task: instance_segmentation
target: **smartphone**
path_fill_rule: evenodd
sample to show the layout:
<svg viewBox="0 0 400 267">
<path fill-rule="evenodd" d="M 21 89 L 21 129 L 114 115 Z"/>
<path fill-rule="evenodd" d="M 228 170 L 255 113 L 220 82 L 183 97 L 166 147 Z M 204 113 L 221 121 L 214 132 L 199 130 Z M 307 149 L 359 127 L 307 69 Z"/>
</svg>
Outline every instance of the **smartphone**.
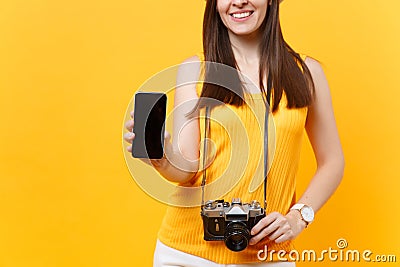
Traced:
<svg viewBox="0 0 400 267">
<path fill-rule="evenodd" d="M 132 156 L 135 158 L 160 159 L 164 156 L 164 141 L 165 123 L 166 113 L 167 97 L 164 93 L 152 92 L 139 92 L 135 94 L 134 113 L 134 122 L 133 133 L 135 133 L 135 137 L 132 144 Z"/>
</svg>

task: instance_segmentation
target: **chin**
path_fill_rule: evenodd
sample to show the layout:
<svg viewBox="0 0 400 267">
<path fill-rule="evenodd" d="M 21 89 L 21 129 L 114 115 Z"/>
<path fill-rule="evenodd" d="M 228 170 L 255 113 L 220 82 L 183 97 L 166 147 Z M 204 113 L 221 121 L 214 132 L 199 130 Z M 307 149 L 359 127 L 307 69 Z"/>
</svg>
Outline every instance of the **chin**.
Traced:
<svg viewBox="0 0 400 267">
<path fill-rule="evenodd" d="M 239 31 L 231 31 L 233 35 L 234 34 L 236 36 L 246 37 L 255 36 L 257 35 L 257 31 L 246 31 L 240 30 L 242 31 L 237 30 Z"/>
<path fill-rule="evenodd" d="M 258 28 L 256 27 L 240 27 L 236 28 L 232 27 L 230 30 L 234 35 L 241 36 L 249 36 L 256 35 L 258 31 Z"/>
</svg>

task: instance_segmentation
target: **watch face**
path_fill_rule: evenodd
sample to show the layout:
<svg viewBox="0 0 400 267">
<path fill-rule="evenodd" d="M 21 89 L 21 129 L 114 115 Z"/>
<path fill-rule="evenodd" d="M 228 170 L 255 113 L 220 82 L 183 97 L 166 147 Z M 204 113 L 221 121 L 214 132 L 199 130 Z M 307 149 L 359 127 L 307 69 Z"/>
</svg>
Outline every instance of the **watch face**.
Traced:
<svg viewBox="0 0 400 267">
<path fill-rule="evenodd" d="M 304 220 L 309 223 L 313 221 L 314 219 L 314 212 L 312 208 L 307 206 L 304 206 L 301 210 L 301 214 Z"/>
</svg>

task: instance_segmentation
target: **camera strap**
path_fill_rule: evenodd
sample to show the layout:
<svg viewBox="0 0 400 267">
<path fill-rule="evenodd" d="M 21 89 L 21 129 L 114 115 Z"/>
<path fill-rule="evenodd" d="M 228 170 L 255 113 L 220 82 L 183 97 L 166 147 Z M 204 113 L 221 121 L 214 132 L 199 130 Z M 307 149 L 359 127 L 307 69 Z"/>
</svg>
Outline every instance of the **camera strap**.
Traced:
<svg viewBox="0 0 400 267">
<path fill-rule="evenodd" d="M 267 190 L 268 161 L 268 129 L 270 106 L 270 101 L 272 84 L 272 80 L 269 74 L 267 80 L 267 94 L 265 104 L 266 109 L 265 113 L 264 124 L 264 183 L 263 187 L 264 195 L 264 202 L 263 200 L 264 207 L 264 211 L 266 210 L 267 204 L 266 198 Z M 201 206 L 203 207 L 205 203 L 204 200 L 204 188 L 206 184 L 207 177 L 206 170 L 208 148 L 210 125 L 210 106 L 206 106 L 205 111 L 204 139 L 203 146 L 203 162 L 202 160 L 203 168 L 203 176 L 201 186 L 202 191 L 202 195 Z"/>
<path fill-rule="evenodd" d="M 210 106 L 206 106 L 205 115 L 204 137 L 203 148 L 203 167 L 202 165 L 203 171 L 203 176 L 201 185 L 202 193 L 202 197 L 201 206 L 203 207 L 205 203 L 204 202 L 204 189 L 206 182 L 206 172 L 207 168 L 206 166 L 207 162 L 208 144 L 209 140 L 210 120 L 209 118 L 210 114 Z"/>
<path fill-rule="evenodd" d="M 268 129 L 269 119 L 270 105 L 270 101 L 272 85 L 272 79 L 270 75 L 268 75 L 267 80 L 267 92 L 266 101 L 265 105 L 266 109 L 264 116 L 265 116 L 264 127 L 264 212 L 266 212 L 267 203 L 266 199 L 267 191 L 267 186 L 268 166 Z"/>
</svg>

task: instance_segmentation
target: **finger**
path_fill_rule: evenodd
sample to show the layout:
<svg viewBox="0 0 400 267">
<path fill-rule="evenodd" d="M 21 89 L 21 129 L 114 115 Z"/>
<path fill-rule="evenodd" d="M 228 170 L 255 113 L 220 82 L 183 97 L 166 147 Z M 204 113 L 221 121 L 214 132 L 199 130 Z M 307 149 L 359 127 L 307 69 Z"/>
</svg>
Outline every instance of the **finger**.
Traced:
<svg viewBox="0 0 400 267">
<path fill-rule="evenodd" d="M 264 238 L 266 237 L 273 232 L 279 228 L 275 227 L 277 228 L 270 227 L 273 225 L 271 223 L 271 225 L 265 228 L 256 235 L 251 238 L 249 243 L 250 245 L 254 245 L 256 244 Z"/>
<path fill-rule="evenodd" d="M 258 243 L 259 241 L 268 236 L 272 233 L 278 230 L 280 226 L 279 220 L 279 216 L 278 218 L 260 231 L 257 235 L 253 236 L 251 240 L 250 241 L 250 245 L 253 245 Z"/>
<path fill-rule="evenodd" d="M 277 219 L 280 214 L 276 212 L 274 212 L 267 215 L 262 219 L 253 227 L 251 231 L 251 235 L 255 235 L 259 233 L 261 230 L 265 228 Z"/>
<path fill-rule="evenodd" d="M 167 141 L 169 141 L 171 138 L 171 134 L 167 131 L 165 131 L 164 135 L 164 139 Z"/>
<path fill-rule="evenodd" d="M 131 132 L 133 128 L 134 124 L 134 121 L 132 120 L 130 120 L 125 123 L 125 128 L 129 131 Z"/>
<path fill-rule="evenodd" d="M 276 219 L 270 223 L 260 232 L 256 235 L 250 240 L 250 244 L 253 245 L 257 243 L 264 238 L 268 236 L 268 237 L 282 227 L 286 222 L 285 217 L 281 214 L 277 212 L 273 212 L 275 213 L 268 214 L 263 220 L 265 219 L 265 221 L 269 221 L 272 219 Z"/>
<path fill-rule="evenodd" d="M 144 158 L 140 158 L 140 160 L 146 164 L 157 168 L 157 167 L 161 167 L 162 165 L 162 160 L 156 159 L 150 159 Z"/>
<path fill-rule="evenodd" d="M 284 225 L 278 228 L 278 229 L 270 234 L 268 237 L 271 241 L 275 240 L 281 236 L 289 232 L 291 232 L 291 229 L 289 225 L 287 224 Z"/>
<path fill-rule="evenodd" d="M 130 113 L 131 118 L 135 117 L 134 116 L 134 111 L 133 109 Z"/>
<path fill-rule="evenodd" d="M 282 235 L 276 239 L 275 238 L 275 243 L 280 243 L 290 240 L 294 239 L 293 238 L 293 233 L 290 231 Z"/>
<path fill-rule="evenodd" d="M 127 132 L 129 133 L 125 133 L 124 136 L 124 140 L 129 143 L 132 143 L 133 139 L 134 141 L 135 135 L 135 134 L 131 132 Z"/>
<path fill-rule="evenodd" d="M 132 146 L 128 146 L 126 147 L 127 151 L 131 153 L 132 151 Z"/>
<path fill-rule="evenodd" d="M 152 166 L 158 168 L 156 167 L 161 167 L 162 165 L 162 160 L 161 160 L 155 159 L 157 160 L 150 160 L 150 162 Z"/>
</svg>

